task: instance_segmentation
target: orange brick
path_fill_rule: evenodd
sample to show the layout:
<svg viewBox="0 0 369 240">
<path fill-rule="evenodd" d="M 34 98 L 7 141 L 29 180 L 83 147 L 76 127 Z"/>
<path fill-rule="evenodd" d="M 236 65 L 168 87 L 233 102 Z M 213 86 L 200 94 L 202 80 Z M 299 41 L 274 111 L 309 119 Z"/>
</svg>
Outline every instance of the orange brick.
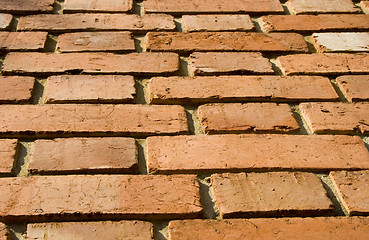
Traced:
<svg viewBox="0 0 369 240">
<path fill-rule="evenodd" d="M 355 6 L 351 0 L 331 0 L 327 1 L 317 0 L 289 0 L 286 5 L 288 6 L 291 11 L 295 14 L 306 14 L 329 13 L 359 13 L 360 9 Z"/>
<path fill-rule="evenodd" d="M 249 15 L 239 15 L 235 14 L 229 15 L 223 15 L 217 14 L 219 15 L 186 15 L 182 16 L 183 25 L 185 31 L 189 32 L 202 31 L 249 31 L 254 29 L 254 25 Z"/>
<path fill-rule="evenodd" d="M 10 174 L 12 171 L 15 159 L 17 155 L 17 143 L 18 141 L 14 139 L 0 139 L 0 174 Z"/>
<path fill-rule="evenodd" d="M 10 235 L 10 233 L 6 225 L 0 222 L 0 240 L 8 240 L 8 238 Z"/>
<path fill-rule="evenodd" d="M 347 99 L 351 102 L 362 101 L 368 101 L 369 99 L 369 76 L 367 75 L 360 75 L 356 76 L 352 75 L 346 75 L 348 76 L 343 76 L 339 77 L 336 79 L 337 83 Z"/>
<path fill-rule="evenodd" d="M 0 76 L 0 103 L 23 102 L 30 102 L 31 100 L 32 94 L 32 90 L 34 86 L 35 80 L 33 77 L 8 76 L 7 76 Z"/>
<path fill-rule="evenodd" d="M 1 0 L 0 3 L 0 11 L 3 12 L 7 12 L 21 14 L 27 13 L 46 12 L 52 12 L 53 8 L 54 0 L 19 0 L 13 1 L 5 0 Z"/>
<path fill-rule="evenodd" d="M 344 32 L 346 33 L 315 33 L 312 35 L 312 39 L 316 48 L 317 48 L 318 52 L 368 52 L 369 50 L 368 45 L 369 47 L 369 33 L 360 33 L 356 32 L 354 33 L 350 33 Z"/>
<path fill-rule="evenodd" d="M 63 12 L 127 12 L 131 10 L 132 10 L 133 4 L 133 0 L 65 0 Z"/>
<path fill-rule="evenodd" d="M 0 28 L 1 30 L 5 30 L 9 29 L 11 21 L 12 21 L 13 17 L 13 16 L 9 14 L 5 14 L 1 13 L 0 16 Z"/>
<path fill-rule="evenodd" d="M 47 37 L 47 32 L 0 32 L 0 49 L 3 51 L 33 51 L 42 50 L 44 47 Z"/>
</svg>

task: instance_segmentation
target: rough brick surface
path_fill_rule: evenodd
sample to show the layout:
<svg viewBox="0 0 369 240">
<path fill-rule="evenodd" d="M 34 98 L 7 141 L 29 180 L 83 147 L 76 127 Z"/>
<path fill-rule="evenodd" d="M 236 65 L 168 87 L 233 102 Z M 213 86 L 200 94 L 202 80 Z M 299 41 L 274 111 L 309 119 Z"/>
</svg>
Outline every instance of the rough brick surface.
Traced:
<svg viewBox="0 0 369 240">
<path fill-rule="evenodd" d="M 2 69 L 3 72 L 10 73 L 24 74 L 31 73 L 45 74 L 74 72 L 79 73 L 137 73 L 141 74 L 148 73 L 167 73 L 176 72 L 179 68 L 179 59 L 177 54 L 173 53 L 137 53 L 123 54 L 100 53 L 66 53 L 62 54 L 54 53 L 10 53 L 6 55 Z"/>
<path fill-rule="evenodd" d="M 34 86 L 35 80 L 33 77 L 6 76 L 5 76 L 0 76 L 0 103 L 23 102 L 30 102 L 31 100 L 32 95 L 32 90 Z"/>
<path fill-rule="evenodd" d="M 318 50 L 318 52 L 369 52 L 369 33 L 313 33 L 312 37 L 314 44 Z"/>
<path fill-rule="evenodd" d="M 65 3 L 63 11 L 66 12 L 126 12 L 131 10 L 133 6 L 133 0 L 66 0 Z"/>
<path fill-rule="evenodd" d="M 135 81 L 132 76 L 110 75 L 63 75 L 59 76 L 53 76 L 48 78 L 45 93 L 45 99 L 46 103 L 70 103 L 75 102 L 82 103 L 80 102 L 101 103 L 123 103 L 132 102 L 136 93 L 135 86 Z"/>
<path fill-rule="evenodd" d="M 13 168 L 14 163 L 17 153 L 17 140 L 13 139 L 0 139 L 0 174 L 10 174 Z"/>
<path fill-rule="evenodd" d="M 130 32 L 90 32 L 82 33 L 68 33 L 60 35 L 58 39 L 57 49 L 62 52 L 67 52 L 90 51 L 118 51 L 127 50 L 134 51 L 135 49 L 134 41 Z"/>
<path fill-rule="evenodd" d="M 6 225 L 5 224 L 0 222 L 0 240 L 8 240 L 8 235 L 9 237 L 10 233 Z"/>
<path fill-rule="evenodd" d="M 369 133 L 369 103 L 304 103 L 300 105 L 301 111 L 309 126 L 314 133 L 351 133 Z"/>
<path fill-rule="evenodd" d="M 0 10 L 1 12 L 20 13 L 25 13 L 46 12 L 52 12 L 53 8 L 54 0 L 18 0 L 14 1 L 10 0 L 0 0 Z"/>
<path fill-rule="evenodd" d="M 36 140 L 33 147 L 29 169 L 31 173 L 97 173 L 128 173 L 137 173 L 137 150 L 134 138 L 108 138 L 73 138 L 46 140 Z"/>
<path fill-rule="evenodd" d="M 292 12 L 296 14 L 305 14 L 328 13 L 356 13 L 360 12 L 360 9 L 356 7 L 355 6 L 351 0 L 331 0 L 327 1 L 323 0 L 289 0 L 286 5 L 287 5 Z"/>
<path fill-rule="evenodd" d="M 47 36 L 47 32 L 0 32 L 0 50 L 3 51 L 35 51 L 43 49 L 46 41 Z"/>
<path fill-rule="evenodd" d="M 200 172 L 258 170 L 305 170 L 350 169 L 369 169 L 369 153 L 359 136 L 330 136 L 326 135 L 322 136 L 284 135 L 263 135 L 216 135 L 157 137 L 148 137 L 148 166 L 150 172 L 164 173 L 167 172 Z"/>
<path fill-rule="evenodd" d="M 350 102 L 363 101 L 368 101 L 369 99 L 369 76 L 367 75 L 359 75 L 355 76 L 351 75 L 347 75 L 345 76 L 341 76 L 336 79 L 338 85 L 345 96 Z"/>
<path fill-rule="evenodd" d="M 1 12 L 0 17 L 0 30 L 5 30 L 9 28 L 10 26 L 10 24 L 12 20 L 13 16 L 9 14 L 2 14 Z"/>
<path fill-rule="evenodd" d="M 298 124 L 292 114 L 290 107 L 286 104 L 282 104 L 278 105 L 274 103 L 252 103 L 244 104 L 237 103 L 233 104 L 209 104 L 200 106 L 198 110 L 202 128 L 205 133 L 245 132 L 291 132 L 299 130 Z"/>
<path fill-rule="evenodd" d="M 167 218 L 199 217 L 202 209 L 200 205 L 199 187 L 195 176 L 187 175 L 165 176 L 121 175 L 72 175 L 68 176 L 38 176 L 23 178 L 0 178 L 0 219 L 23 220 L 33 219 L 44 220 L 94 220 L 104 217 L 129 218 L 133 219 L 158 217 Z"/>
<path fill-rule="evenodd" d="M 146 37 L 146 46 L 148 50 L 155 51 L 182 51 L 186 52 L 193 51 L 270 51 L 274 52 L 278 51 L 291 52 L 308 52 L 308 47 L 302 35 L 291 33 L 273 33 L 269 34 L 259 33 L 235 32 L 204 32 L 182 33 L 175 32 L 167 33 L 161 33 L 149 32 Z"/>
<path fill-rule="evenodd" d="M 189 32 L 202 31 L 249 31 L 254 29 L 254 25 L 249 15 L 234 15 L 186 15 L 182 16 L 183 25 L 185 31 Z"/>
<path fill-rule="evenodd" d="M 343 171 L 339 172 L 331 172 L 330 175 L 342 201 L 346 209 L 350 215 L 369 215 L 369 171 L 356 171 L 350 172 Z"/>
<path fill-rule="evenodd" d="M 229 173 L 212 175 L 211 180 L 220 214 L 224 218 L 246 216 L 254 216 L 307 215 L 320 215 L 328 212 L 332 212 L 333 208 L 332 203 L 327 196 L 324 188 L 319 178 L 314 173 L 306 173 L 296 172 L 292 173 L 286 172 L 274 172 L 269 173 L 243 173 L 235 174 Z"/>
<path fill-rule="evenodd" d="M 177 104 L 190 103 L 219 102 L 254 101 L 285 101 L 289 102 L 294 101 L 333 101 L 338 99 L 338 96 L 327 78 L 314 76 L 294 76 L 285 78 L 277 76 L 221 76 L 217 77 L 196 77 L 192 78 L 182 77 L 160 77 L 152 78 L 148 83 L 149 95 L 151 103 Z"/>
<path fill-rule="evenodd" d="M 49 104 L 47 105 L 0 105 L 0 133 L 26 136 L 35 134 L 38 135 L 48 136 L 57 134 L 62 135 L 97 135 L 102 133 L 115 135 L 125 133 L 140 134 L 179 133 L 184 133 L 188 131 L 185 109 L 180 106 L 158 106 L 136 105 L 74 105 L 70 104 L 56 105 Z"/>
</svg>

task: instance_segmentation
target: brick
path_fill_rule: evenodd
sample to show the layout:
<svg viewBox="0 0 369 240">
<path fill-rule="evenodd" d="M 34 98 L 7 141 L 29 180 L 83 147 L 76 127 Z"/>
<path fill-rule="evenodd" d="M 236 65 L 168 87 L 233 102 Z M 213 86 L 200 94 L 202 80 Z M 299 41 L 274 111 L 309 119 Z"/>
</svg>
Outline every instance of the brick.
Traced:
<svg viewBox="0 0 369 240">
<path fill-rule="evenodd" d="M 62 52 L 69 52 L 92 51 L 124 51 L 122 50 L 134 51 L 135 47 L 133 38 L 130 32 L 80 32 L 76 33 L 69 33 L 63 34 L 58 37 L 57 49 Z"/>
<path fill-rule="evenodd" d="M 289 0 L 286 4 L 291 11 L 295 14 L 306 14 L 329 13 L 359 13 L 360 9 L 355 6 L 351 0 L 331 0 L 327 1 L 323 0 Z"/>
<path fill-rule="evenodd" d="M 146 134 L 144 135 L 167 133 L 187 133 L 188 129 L 185 110 L 180 106 L 159 106 L 137 105 L 90 105 L 86 104 L 82 105 L 64 104 L 49 104 L 45 105 L 0 105 L 0 133 L 5 135 L 30 136 L 34 135 L 39 136 L 90 136 L 128 134 Z"/>
<path fill-rule="evenodd" d="M 227 240 L 250 240 L 257 239 L 270 240 L 297 239 L 301 240 L 306 239 L 324 240 L 327 239 L 366 239 L 369 233 L 369 219 L 362 217 L 332 217 L 302 218 L 295 217 L 293 218 L 272 218 L 250 219 L 205 220 L 195 219 L 197 220 L 180 220 L 170 221 L 169 226 L 169 234 L 171 240 L 194 240 L 220 239 Z"/>
<path fill-rule="evenodd" d="M 334 101 L 339 99 L 328 78 L 313 76 L 293 76 L 289 77 L 269 76 L 227 76 L 209 77 L 158 77 L 152 78 L 148 83 L 150 103 L 169 104 L 204 103 L 209 102 L 228 102 L 251 101 L 262 101 L 289 102 L 300 101 Z"/>
<path fill-rule="evenodd" d="M 137 149 L 134 138 L 104 138 L 62 138 L 50 140 L 36 140 L 32 149 L 32 153 L 29 168 L 30 172 L 39 174 L 52 173 L 60 173 L 64 174 L 69 173 L 138 173 L 137 160 Z"/>
<path fill-rule="evenodd" d="M 3 51 L 33 51 L 42 50 L 44 47 L 47 37 L 47 32 L 0 32 L 0 50 Z"/>
<path fill-rule="evenodd" d="M 238 132 L 293 132 L 299 130 L 299 126 L 292 114 L 290 107 L 286 104 L 264 103 L 249 103 L 247 104 L 235 103 L 233 104 L 209 104 L 200 106 L 198 110 L 202 128 L 205 133 L 215 133 Z"/>
<path fill-rule="evenodd" d="M 156 51 L 178 51 L 182 52 L 197 51 L 268 51 L 277 52 L 281 51 L 294 52 L 308 52 L 308 47 L 302 35 L 291 33 L 273 33 L 269 34 L 259 33 L 235 32 L 195 32 L 191 33 L 175 32 L 161 33 L 149 32 L 146 36 L 146 44 L 147 50 Z"/>
<path fill-rule="evenodd" d="M 258 5 L 252 0 L 229 0 L 227 1 L 223 0 L 215 2 L 211 0 L 180 0 L 176 1 L 166 0 L 144 0 L 144 9 L 148 12 L 161 12 L 178 14 L 179 13 L 237 13 L 279 13 L 283 12 L 283 8 L 278 0 L 266 0 L 258 1 Z"/>
<path fill-rule="evenodd" d="M 195 52 L 190 55 L 190 68 L 194 75 L 213 75 L 223 73 L 251 73 L 270 74 L 274 73 L 272 66 L 268 59 L 263 57 L 261 53 L 238 52 L 209 52 L 203 53 L 199 52 Z"/>
<path fill-rule="evenodd" d="M 318 51 L 319 52 L 369 52 L 369 33 L 313 33 L 312 37 L 314 44 Z"/>
<path fill-rule="evenodd" d="M 66 0 L 65 3 L 64 7 L 63 12 L 127 12 L 132 10 L 133 4 L 133 0 L 79 0 Z"/>
<path fill-rule="evenodd" d="M 8 235 L 9 237 L 10 233 L 7 227 L 4 223 L 0 223 L 0 240 L 8 240 Z"/>
<path fill-rule="evenodd" d="M 332 169 L 369 169 L 369 153 L 360 137 L 356 136 L 335 136 L 325 135 L 321 136 L 317 135 L 310 136 L 298 135 L 282 135 L 254 134 L 238 135 L 231 134 L 227 135 L 172 136 L 162 137 L 148 137 L 148 164 L 149 172 L 154 173 L 199 172 L 206 172 L 225 171 L 230 172 L 268 170 L 293 170 L 316 171 Z"/>
<path fill-rule="evenodd" d="M 53 9 L 54 0 L 20 0 L 14 1 L 4 0 L 0 0 L 0 11 L 3 12 L 15 13 L 19 14 L 30 13 L 44 12 L 51 13 Z"/>
<path fill-rule="evenodd" d="M 325 54 L 321 54 L 298 54 L 282 56 L 277 58 L 277 63 L 278 61 L 285 75 L 308 74 L 320 74 L 324 75 L 341 74 L 347 74 L 351 73 L 356 74 L 365 73 L 369 73 L 369 54 L 330 53 Z"/>
<path fill-rule="evenodd" d="M 13 16 L 9 14 L 5 14 L 1 13 L 0 16 L 0 30 L 6 30 L 10 28 L 10 25 L 13 18 Z"/>
<path fill-rule="evenodd" d="M 132 14 L 93 14 L 77 13 L 73 14 L 57 15 L 53 14 L 33 15 L 21 17 L 18 24 L 18 30 L 45 30 L 53 32 L 57 32 L 64 31 L 62 32 L 79 31 L 89 31 L 108 30 L 112 31 L 125 30 L 141 31 L 156 30 L 174 30 L 175 28 L 174 18 L 170 15 L 158 14 L 145 14 L 144 16 L 140 16 Z"/>
<path fill-rule="evenodd" d="M 186 15 L 182 16 L 183 25 L 185 31 L 189 32 L 204 31 L 250 31 L 254 29 L 254 25 L 249 15 L 238 15 Z"/>
<path fill-rule="evenodd" d="M 142 74 L 153 73 L 169 73 L 178 71 L 179 67 L 179 59 L 177 54 L 173 53 L 136 53 L 124 54 L 100 53 L 66 53 L 62 54 L 54 53 L 10 53 L 6 55 L 2 69 L 4 73 L 21 74 L 31 74 L 29 73 L 42 74 L 69 73 L 121 73 L 125 74 L 132 73 Z"/>
<path fill-rule="evenodd" d="M 104 218 L 114 219 L 156 219 L 189 218 L 200 217 L 202 208 L 200 204 L 199 187 L 196 176 L 190 175 L 162 176 L 126 175 L 71 175 L 67 176 L 36 176 L 24 178 L 0 178 L 0 189 L 2 193 L 0 197 L 0 219 L 15 221 L 43 221 L 96 220 Z"/>
<path fill-rule="evenodd" d="M 229 173 L 212 175 L 211 180 L 220 214 L 223 218 L 246 216 L 278 216 L 295 215 L 300 216 L 319 215 L 332 212 L 333 207 L 332 203 L 327 196 L 324 188 L 320 180 L 315 174 L 311 173 L 293 172 L 295 173 L 285 172 L 273 172 L 269 173 L 243 173 L 235 174 Z"/>
<path fill-rule="evenodd" d="M 331 172 L 330 176 L 338 192 L 340 198 L 347 211 L 351 215 L 369 215 L 369 171 L 354 171 L 350 172 L 344 171 L 338 172 Z"/>
<path fill-rule="evenodd" d="M 295 16 L 289 15 L 275 15 L 263 16 L 259 18 L 259 22 L 263 29 L 268 32 L 287 32 L 291 31 L 296 32 L 307 32 L 330 31 L 364 31 L 369 29 L 369 15 L 359 14 L 321 14 L 319 15 L 299 15 Z"/>
<path fill-rule="evenodd" d="M 369 1 L 361 1 L 361 5 L 364 11 L 369 12 Z"/>
<path fill-rule="evenodd" d="M 369 132 L 369 104 L 367 103 L 303 103 L 299 105 L 305 119 L 311 129 L 315 133 L 346 133 L 344 134 L 362 133 L 364 134 Z"/>
<path fill-rule="evenodd" d="M 0 103 L 24 102 L 30 102 L 32 97 L 32 92 L 35 81 L 36 80 L 32 77 L 9 76 L 0 76 Z"/>
<path fill-rule="evenodd" d="M 14 139 L 0 139 L 0 174 L 10 174 L 12 171 L 14 162 L 17 155 L 17 145 L 18 141 Z"/>
<path fill-rule="evenodd" d="M 129 103 L 133 102 L 136 91 L 134 86 L 136 82 L 132 76 L 112 75 L 60 75 L 58 76 L 53 76 L 48 78 L 45 90 L 45 99 L 46 103 L 80 103 L 84 102 L 95 103 Z"/>
<path fill-rule="evenodd" d="M 369 76 L 367 75 L 347 75 L 345 76 L 341 76 L 336 79 L 338 85 L 345 96 L 350 102 L 363 101 L 368 101 L 369 99 Z"/>
</svg>

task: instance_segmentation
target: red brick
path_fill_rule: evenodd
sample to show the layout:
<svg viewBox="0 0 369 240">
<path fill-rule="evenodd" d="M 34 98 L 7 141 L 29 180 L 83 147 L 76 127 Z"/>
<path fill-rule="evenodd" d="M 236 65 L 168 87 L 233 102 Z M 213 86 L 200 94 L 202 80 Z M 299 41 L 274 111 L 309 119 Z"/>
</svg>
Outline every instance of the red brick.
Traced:
<svg viewBox="0 0 369 240">
<path fill-rule="evenodd" d="M 134 51 L 135 47 L 133 38 L 130 32 L 80 32 L 76 33 L 68 33 L 60 35 L 58 39 L 57 49 L 62 52 L 68 52 L 91 51 L 120 51 L 127 50 Z"/>
<path fill-rule="evenodd" d="M 135 81 L 132 76 L 110 75 L 62 75 L 58 76 L 53 76 L 48 78 L 45 93 L 45 101 L 48 103 L 71 103 L 75 102 L 82 103 L 80 102 L 99 103 L 122 103 L 133 102 L 136 90 L 134 89 Z"/>
<path fill-rule="evenodd" d="M 235 174 L 229 173 L 212 175 L 211 180 L 221 217 L 225 218 L 245 216 L 278 216 L 295 215 L 300 216 L 319 215 L 332 212 L 333 208 L 332 203 L 327 196 L 324 188 L 320 180 L 315 174 L 311 173 L 293 172 L 295 173 L 285 172 L 273 172 L 269 173 L 243 173 Z"/>
<path fill-rule="evenodd" d="M 286 5 L 287 5 L 290 10 L 295 14 L 306 14 L 329 13 L 359 13 L 360 9 L 355 6 L 351 0 L 331 0 L 327 1 L 321 0 L 289 0 Z"/>
<path fill-rule="evenodd" d="M 359 54 L 337 53 L 329 53 L 325 54 L 299 54 L 282 56 L 277 58 L 277 60 L 281 66 L 282 70 L 285 75 L 310 74 L 322 74 L 326 75 L 339 74 L 345 74 L 352 73 L 356 74 L 363 73 L 369 73 L 369 54 Z"/>
<path fill-rule="evenodd" d="M 13 16 L 9 14 L 5 14 L 1 13 L 0 16 L 0 30 L 5 30 L 9 29 L 11 21 L 12 21 L 13 17 Z"/>
<path fill-rule="evenodd" d="M 202 31 L 249 31 L 254 29 L 254 25 L 249 15 L 238 15 L 186 15 L 182 16 L 183 25 L 185 31 L 189 32 Z"/>
<path fill-rule="evenodd" d="M 22 13 L 27 13 L 46 12 L 52 12 L 53 8 L 54 0 L 18 0 L 14 1 L 6 0 L 0 0 L 0 11 L 3 12 L 18 13 L 18 14 Z"/>
<path fill-rule="evenodd" d="M 369 169 L 369 153 L 360 137 L 356 136 L 333 136 L 325 135 L 321 136 L 315 135 L 274 135 L 254 134 L 238 135 L 230 134 L 228 135 L 209 135 L 153 137 L 148 137 L 148 167 L 150 172 L 155 173 L 196 172 L 233 171 L 282 170 L 312 170 L 316 171 L 334 169 Z"/>
<path fill-rule="evenodd" d="M 10 234 L 10 233 L 6 225 L 2 223 L 0 223 L 0 240 L 8 240 L 8 238 Z"/>
<path fill-rule="evenodd" d="M 47 37 L 47 32 L 0 32 L 0 50 L 5 51 L 33 51 L 42 50 L 44 47 Z"/>
<path fill-rule="evenodd" d="M 134 138 L 111 138 L 62 138 L 50 140 L 36 140 L 33 147 L 29 169 L 31 173 L 81 173 L 128 173 L 137 173 L 137 150 Z"/>
<path fill-rule="evenodd" d="M 198 110 L 202 128 L 205 133 L 215 133 L 238 132 L 291 132 L 299 130 L 299 126 L 292 114 L 290 107 L 286 104 L 282 104 L 278 105 L 274 103 L 249 103 L 247 104 L 235 103 L 233 104 L 209 104 L 200 106 Z"/>
<path fill-rule="evenodd" d="M 339 172 L 331 172 L 330 175 L 342 201 L 347 211 L 351 215 L 369 215 L 369 171 L 356 171 L 350 172 L 343 171 Z"/>
<path fill-rule="evenodd" d="M 133 4 L 133 0 L 65 0 L 65 4 L 63 10 L 63 12 L 127 12 L 131 10 L 132 10 Z"/>
<path fill-rule="evenodd" d="M 66 53 L 62 54 L 54 53 L 10 53 L 6 55 L 2 69 L 6 73 L 13 73 L 20 74 L 31 73 L 42 74 L 65 73 L 73 72 L 80 73 L 136 73 L 140 74 L 151 73 L 167 73 L 176 72 L 179 68 L 179 59 L 177 54 L 173 53 L 133 53 L 121 55 L 110 53 Z"/>
<path fill-rule="evenodd" d="M 268 59 L 263 57 L 260 53 L 254 52 L 256 53 L 243 52 L 239 53 L 235 52 L 206 52 L 208 53 L 195 52 L 190 55 L 190 67 L 192 71 L 195 75 L 211 75 L 223 73 L 252 73 L 269 74 L 274 73 L 272 66 Z"/>
<path fill-rule="evenodd" d="M 49 104 L 45 105 L 0 105 L 0 133 L 7 135 L 18 135 L 26 137 L 30 135 L 53 136 L 71 136 L 111 135 L 126 134 L 144 134 L 177 133 L 187 133 L 188 129 L 185 110 L 180 106 L 160 106 L 138 105 L 96 105 Z"/>
<path fill-rule="evenodd" d="M 79 13 L 75 14 L 56 15 L 54 14 L 34 15 L 21 17 L 18 24 L 18 30 L 37 30 L 60 31 L 66 32 L 71 31 L 85 31 L 108 30 L 114 31 L 117 30 L 132 30 L 137 31 L 160 30 L 174 30 L 175 28 L 174 18 L 170 15 L 158 14 L 145 14 L 144 16 L 140 16 L 132 14 L 90 14 Z"/>
<path fill-rule="evenodd" d="M 347 134 L 358 133 L 364 133 L 364 134 L 369 132 L 369 103 L 304 103 L 300 105 L 301 111 L 309 126 L 314 133 L 343 133 Z"/>
<path fill-rule="evenodd" d="M 369 76 L 367 75 L 345 75 L 347 76 L 342 76 L 337 78 L 336 80 L 338 85 L 345 96 L 350 102 L 363 101 L 368 101 L 369 99 Z"/>
<path fill-rule="evenodd" d="M 268 76 L 220 76 L 218 77 L 196 77 L 192 78 L 186 77 L 156 77 L 151 79 L 148 83 L 150 103 L 171 104 L 201 103 L 208 102 L 266 101 L 286 102 L 299 101 L 333 101 L 339 99 L 328 78 L 313 76 L 294 76 L 290 77 Z"/>
<path fill-rule="evenodd" d="M 365 240 L 369 234 L 369 219 L 362 217 L 330 217 L 308 218 L 272 218 L 250 219 L 207 220 L 182 220 L 170 221 L 169 226 L 169 230 L 170 240 L 206 240 L 211 239 L 234 240 L 252 240 L 256 239 L 271 240 L 298 239 L 298 240 L 311 239 L 317 240 L 336 239 L 358 239 Z"/>
<path fill-rule="evenodd" d="M 179 51 L 183 52 L 196 51 L 270 51 L 274 52 L 278 51 L 291 52 L 308 52 L 308 47 L 302 35 L 291 33 L 273 33 L 269 34 L 259 33 L 235 32 L 201 32 L 185 33 L 179 32 L 161 33 L 149 32 L 146 37 L 146 46 L 148 50 L 155 51 Z"/>
<path fill-rule="evenodd" d="M 148 12 L 162 12 L 178 14 L 179 13 L 232 13 L 236 12 L 257 13 L 266 13 L 273 12 L 277 13 L 283 12 L 283 8 L 278 0 L 266 0 L 258 1 L 257 5 L 254 0 L 221 0 L 215 2 L 211 0 L 179 0 L 175 1 L 167 0 L 144 0 L 144 9 Z"/>
<path fill-rule="evenodd" d="M 0 76 L 0 103 L 23 102 L 30 102 L 31 100 L 32 94 L 32 90 L 35 82 L 35 78 L 31 77 L 9 76 Z"/>
<path fill-rule="evenodd" d="M 354 33 L 350 33 L 344 32 L 346 33 L 315 33 L 312 35 L 312 39 L 316 48 L 317 48 L 318 52 L 368 52 L 369 50 L 368 45 L 369 47 L 369 33 L 360 33 L 356 32 Z"/>
<path fill-rule="evenodd" d="M 199 186 L 195 176 L 189 175 L 161 176 L 133 175 L 74 175 L 70 176 L 41 176 L 10 178 L 0 178 L 0 219 L 16 221 L 79 220 L 95 220 L 103 218 L 120 219 L 148 219 L 187 218 L 200 217 L 202 208 L 200 205 Z"/>
<path fill-rule="evenodd" d="M 14 162 L 17 155 L 17 143 L 18 141 L 14 139 L 0 139 L 0 174 L 10 174 L 12 171 Z"/>
</svg>

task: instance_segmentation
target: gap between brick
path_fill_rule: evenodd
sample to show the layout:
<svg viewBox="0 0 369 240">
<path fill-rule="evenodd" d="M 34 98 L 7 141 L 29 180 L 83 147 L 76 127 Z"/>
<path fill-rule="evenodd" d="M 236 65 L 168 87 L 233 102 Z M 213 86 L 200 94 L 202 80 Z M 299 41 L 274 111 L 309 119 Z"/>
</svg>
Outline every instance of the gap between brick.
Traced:
<svg viewBox="0 0 369 240">
<path fill-rule="evenodd" d="M 201 125 L 198 113 L 198 106 L 185 106 L 186 113 L 189 130 L 192 136 L 193 135 L 203 135 L 204 133 L 201 127 Z"/>
<path fill-rule="evenodd" d="M 13 171 L 14 176 L 21 177 L 29 176 L 29 172 L 28 170 L 31 157 L 32 148 L 34 143 L 33 140 L 19 140 L 17 148 L 18 148 L 17 155 L 14 166 Z"/>
<path fill-rule="evenodd" d="M 221 219 L 219 212 L 219 210 L 216 202 L 214 193 L 210 180 L 210 175 L 201 175 L 197 177 L 200 187 L 200 198 L 201 204 L 203 207 L 203 213 L 205 218 L 208 219 Z"/>
<path fill-rule="evenodd" d="M 334 89 L 338 95 L 339 96 L 339 100 L 342 102 L 349 102 L 341 90 L 337 83 L 336 79 L 335 78 L 331 78 L 329 79 Z"/>
<path fill-rule="evenodd" d="M 294 117 L 296 120 L 300 128 L 300 134 L 305 135 L 313 135 L 313 133 L 312 131 L 303 117 L 303 116 L 300 109 L 299 108 L 299 104 L 289 104 L 289 105 Z"/>
<path fill-rule="evenodd" d="M 136 144 L 138 152 L 137 158 L 138 160 L 138 165 L 139 173 L 143 175 L 147 175 L 148 174 L 148 170 L 147 157 L 148 156 L 147 151 L 147 140 L 145 139 L 136 139 Z"/>
</svg>

